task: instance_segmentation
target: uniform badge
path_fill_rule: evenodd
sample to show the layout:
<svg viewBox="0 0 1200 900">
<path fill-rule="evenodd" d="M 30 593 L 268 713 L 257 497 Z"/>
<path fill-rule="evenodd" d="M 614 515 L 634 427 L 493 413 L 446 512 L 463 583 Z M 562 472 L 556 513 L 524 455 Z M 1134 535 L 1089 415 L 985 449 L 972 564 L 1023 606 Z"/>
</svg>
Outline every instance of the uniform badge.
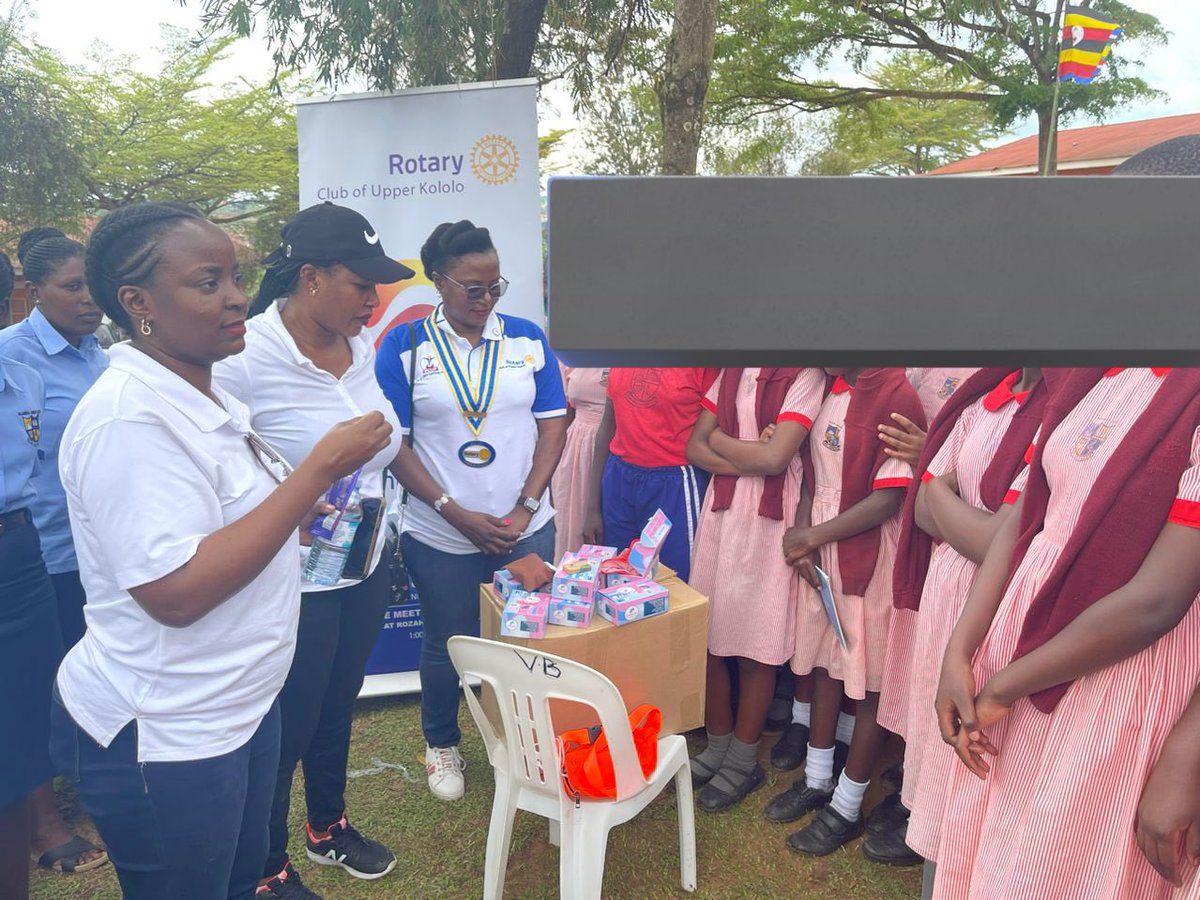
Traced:
<svg viewBox="0 0 1200 900">
<path fill-rule="evenodd" d="M 487 442 L 476 440 L 464 444 L 459 448 L 458 455 L 461 463 L 472 468 L 485 468 L 494 462 L 496 455 L 495 448 Z"/>
<path fill-rule="evenodd" d="M 823 445 L 827 448 L 835 452 L 839 452 L 842 448 L 841 440 L 842 426 L 832 423 L 827 426 L 823 440 Z"/>
<path fill-rule="evenodd" d="M 949 398 L 955 391 L 961 382 L 961 378 L 951 377 L 946 377 L 937 395 L 938 398 L 944 400 Z"/>
<path fill-rule="evenodd" d="M 1073 455 L 1079 460 L 1086 460 L 1092 457 L 1108 437 L 1112 430 L 1112 425 L 1098 422 L 1089 425 L 1084 428 L 1077 439 L 1073 448 Z"/>
<path fill-rule="evenodd" d="M 28 410 L 19 412 L 28 441 L 31 445 L 38 446 L 40 439 L 40 422 L 41 410 Z"/>
</svg>

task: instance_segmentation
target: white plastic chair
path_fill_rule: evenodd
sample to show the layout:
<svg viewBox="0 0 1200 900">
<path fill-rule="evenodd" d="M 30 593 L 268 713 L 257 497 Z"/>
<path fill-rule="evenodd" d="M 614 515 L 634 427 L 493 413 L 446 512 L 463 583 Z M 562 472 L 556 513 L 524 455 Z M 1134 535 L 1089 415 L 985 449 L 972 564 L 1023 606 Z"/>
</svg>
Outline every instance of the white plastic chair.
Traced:
<svg viewBox="0 0 1200 900">
<path fill-rule="evenodd" d="M 624 703 L 616 686 L 604 675 L 575 661 L 510 644 L 457 635 L 448 641 L 449 655 L 464 684 L 471 677 L 491 685 L 498 700 L 504 735 L 498 735 L 472 690 L 465 689 L 467 704 L 483 737 L 495 774 L 495 792 L 485 859 L 484 900 L 501 900 L 515 814 L 519 808 L 550 819 L 550 841 L 560 845 L 560 897 L 575 900 L 600 899 L 608 835 L 611 828 L 635 818 L 674 778 L 678 802 L 681 885 L 687 892 L 696 888 L 695 826 L 691 776 L 685 739 L 677 735 L 659 738 L 657 767 L 648 779 L 642 775 Z M 615 772 L 617 799 L 609 801 L 570 798 L 563 788 L 549 700 L 574 701 L 594 708 L 608 738 Z"/>
</svg>

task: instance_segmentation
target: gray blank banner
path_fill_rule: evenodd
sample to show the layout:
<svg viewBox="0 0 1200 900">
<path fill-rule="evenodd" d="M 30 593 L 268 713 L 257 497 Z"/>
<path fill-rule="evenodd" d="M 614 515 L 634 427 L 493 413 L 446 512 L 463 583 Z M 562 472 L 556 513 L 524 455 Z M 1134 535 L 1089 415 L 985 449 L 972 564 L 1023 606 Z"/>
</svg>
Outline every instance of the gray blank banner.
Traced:
<svg viewBox="0 0 1200 900">
<path fill-rule="evenodd" d="M 552 345 L 570 365 L 740 366 L 775 365 L 1200 365 L 1200 179 L 1121 177 L 998 178 L 655 178 L 552 178 L 549 183 L 549 308 Z"/>
</svg>

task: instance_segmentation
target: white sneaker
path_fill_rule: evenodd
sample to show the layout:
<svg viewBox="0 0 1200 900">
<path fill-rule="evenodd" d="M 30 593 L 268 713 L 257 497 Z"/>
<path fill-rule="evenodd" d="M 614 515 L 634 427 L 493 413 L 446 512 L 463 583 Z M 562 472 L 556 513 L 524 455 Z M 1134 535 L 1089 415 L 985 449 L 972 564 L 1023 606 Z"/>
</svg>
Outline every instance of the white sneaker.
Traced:
<svg viewBox="0 0 1200 900">
<path fill-rule="evenodd" d="M 426 765 L 429 789 L 439 799 L 450 801 L 461 799 L 464 794 L 465 785 L 463 773 L 466 764 L 456 747 L 433 748 L 426 746 Z"/>
</svg>

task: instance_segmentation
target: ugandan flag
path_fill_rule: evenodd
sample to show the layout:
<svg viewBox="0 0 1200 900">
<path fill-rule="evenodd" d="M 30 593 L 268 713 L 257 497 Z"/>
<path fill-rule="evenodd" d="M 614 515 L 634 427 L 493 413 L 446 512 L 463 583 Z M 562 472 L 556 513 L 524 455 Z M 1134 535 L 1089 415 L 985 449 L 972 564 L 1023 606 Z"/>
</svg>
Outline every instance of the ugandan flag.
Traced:
<svg viewBox="0 0 1200 900">
<path fill-rule="evenodd" d="M 1116 23 L 1097 16 L 1092 10 L 1083 7 L 1067 6 L 1065 10 L 1058 71 L 1059 81 L 1088 84 L 1096 77 L 1102 64 L 1110 53 L 1112 40 L 1121 34 L 1121 27 Z"/>
</svg>

